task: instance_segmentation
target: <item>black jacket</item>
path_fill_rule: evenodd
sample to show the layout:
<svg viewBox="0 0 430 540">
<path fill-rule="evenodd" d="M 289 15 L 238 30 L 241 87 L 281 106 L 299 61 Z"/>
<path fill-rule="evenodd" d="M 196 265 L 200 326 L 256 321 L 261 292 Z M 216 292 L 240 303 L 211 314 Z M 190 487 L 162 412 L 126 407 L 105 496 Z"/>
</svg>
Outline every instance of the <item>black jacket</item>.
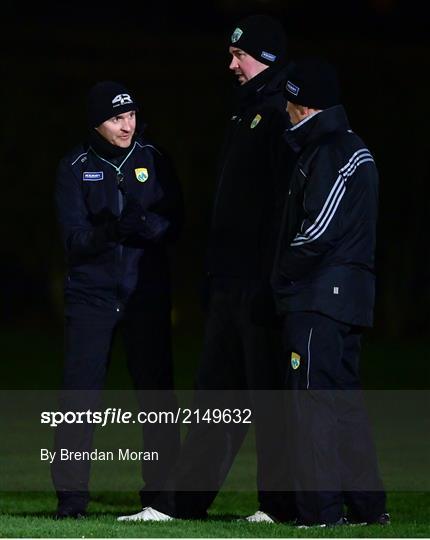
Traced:
<svg viewBox="0 0 430 540">
<path fill-rule="evenodd" d="M 260 280 L 265 279 L 269 280 L 276 242 L 275 227 L 276 216 L 281 214 L 287 175 L 285 171 L 286 152 L 281 147 L 281 135 L 288 125 L 288 116 L 285 111 L 286 103 L 282 92 L 286 74 L 282 71 L 274 73 L 269 69 L 259 74 L 244 85 L 238 88 L 239 99 L 238 108 L 232 116 L 220 159 L 207 256 L 207 269 L 209 275 L 217 277 L 229 277 Z M 281 201 L 281 206 L 277 207 L 277 201 Z"/>
<path fill-rule="evenodd" d="M 139 136 L 122 157 L 105 159 L 87 144 L 80 145 L 61 160 L 58 170 L 56 188 L 56 203 L 58 218 L 62 230 L 68 270 L 65 282 L 65 299 L 67 304 L 90 304 L 104 309 L 120 311 L 125 308 L 142 309 L 151 299 L 169 296 L 169 271 L 165 244 L 176 239 L 181 225 L 183 213 L 181 191 L 171 164 L 159 150 Z M 118 218 L 129 194 L 136 197 L 146 210 L 146 230 L 119 243 L 111 242 L 107 233 L 109 223 Z M 123 173 L 122 192 L 118 189 L 117 167 Z"/>
<path fill-rule="evenodd" d="M 363 326 L 371 326 L 373 319 L 374 291 L 374 261 L 378 197 L 378 174 L 373 158 L 361 139 L 350 130 L 346 115 L 342 105 L 325 110 L 286 130 L 285 137 L 290 146 L 300 154 L 292 177 L 291 184 L 285 207 L 272 279 L 272 283 L 279 312 L 294 311 L 317 311 L 345 323 Z"/>
</svg>

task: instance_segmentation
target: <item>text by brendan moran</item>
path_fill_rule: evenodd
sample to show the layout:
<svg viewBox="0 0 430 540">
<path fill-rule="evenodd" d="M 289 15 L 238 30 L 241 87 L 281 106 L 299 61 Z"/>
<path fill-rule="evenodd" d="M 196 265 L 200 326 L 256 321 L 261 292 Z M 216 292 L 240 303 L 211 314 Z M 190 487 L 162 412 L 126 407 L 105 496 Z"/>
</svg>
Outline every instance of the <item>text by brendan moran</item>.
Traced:
<svg viewBox="0 0 430 540">
<path fill-rule="evenodd" d="M 47 449 L 40 449 L 40 457 L 41 461 L 46 461 L 52 464 L 54 460 L 67 461 L 159 461 L 159 455 L 157 451 L 136 451 L 129 449 L 122 449 L 120 448 L 114 451 L 104 451 L 97 449 L 90 451 L 73 451 L 63 448 L 57 451 L 51 451 Z"/>
</svg>

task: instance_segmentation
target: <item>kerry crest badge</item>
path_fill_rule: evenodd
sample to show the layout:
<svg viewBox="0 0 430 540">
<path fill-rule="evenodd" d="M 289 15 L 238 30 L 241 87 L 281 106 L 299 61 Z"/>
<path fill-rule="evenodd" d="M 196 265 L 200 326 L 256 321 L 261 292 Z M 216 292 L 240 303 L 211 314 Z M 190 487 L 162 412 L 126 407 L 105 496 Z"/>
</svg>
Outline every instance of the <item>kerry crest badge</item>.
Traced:
<svg viewBox="0 0 430 540">
<path fill-rule="evenodd" d="M 146 181 L 148 179 L 149 175 L 147 168 L 136 168 L 135 170 L 135 174 L 138 181 L 142 183 Z"/>
<path fill-rule="evenodd" d="M 241 29 L 237 27 L 234 31 L 231 36 L 231 41 L 232 43 L 236 43 L 240 38 L 242 36 L 243 32 Z"/>
<path fill-rule="evenodd" d="M 300 356 L 298 353 L 292 352 L 291 355 L 291 365 L 293 369 L 294 370 L 298 369 L 300 366 L 301 357 Z"/>
<path fill-rule="evenodd" d="M 256 115 L 253 119 L 250 125 L 251 129 L 254 129 L 258 124 L 262 118 L 262 117 L 260 114 L 256 114 Z"/>
</svg>

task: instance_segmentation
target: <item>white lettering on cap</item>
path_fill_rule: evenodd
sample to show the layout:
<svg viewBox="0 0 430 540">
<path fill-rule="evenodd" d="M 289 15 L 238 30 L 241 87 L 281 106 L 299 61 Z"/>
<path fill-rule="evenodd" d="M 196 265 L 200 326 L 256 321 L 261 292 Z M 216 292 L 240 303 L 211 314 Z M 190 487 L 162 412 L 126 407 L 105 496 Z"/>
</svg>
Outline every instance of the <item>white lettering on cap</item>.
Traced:
<svg viewBox="0 0 430 540">
<path fill-rule="evenodd" d="M 292 83 L 291 81 L 287 81 L 287 83 L 286 87 L 289 92 L 295 96 L 298 96 L 298 94 L 300 90 L 300 88 Z"/>
<path fill-rule="evenodd" d="M 275 62 L 277 57 L 273 54 L 266 51 L 262 51 L 261 53 L 261 57 L 272 62 Z"/>
<path fill-rule="evenodd" d="M 129 94 L 119 94 L 112 100 L 112 104 L 114 108 L 115 107 L 121 106 L 125 104 L 132 104 L 133 102 Z"/>
</svg>

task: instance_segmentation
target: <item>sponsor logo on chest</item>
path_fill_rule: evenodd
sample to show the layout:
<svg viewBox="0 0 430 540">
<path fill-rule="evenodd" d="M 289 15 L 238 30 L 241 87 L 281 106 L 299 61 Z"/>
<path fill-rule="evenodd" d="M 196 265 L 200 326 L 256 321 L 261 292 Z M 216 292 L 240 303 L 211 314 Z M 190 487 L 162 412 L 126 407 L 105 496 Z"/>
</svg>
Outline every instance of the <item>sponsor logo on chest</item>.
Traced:
<svg viewBox="0 0 430 540">
<path fill-rule="evenodd" d="M 88 172 L 87 170 L 87 172 L 83 172 L 83 173 L 82 181 L 95 182 L 103 180 L 104 176 L 104 175 L 103 171 Z"/>
</svg>

